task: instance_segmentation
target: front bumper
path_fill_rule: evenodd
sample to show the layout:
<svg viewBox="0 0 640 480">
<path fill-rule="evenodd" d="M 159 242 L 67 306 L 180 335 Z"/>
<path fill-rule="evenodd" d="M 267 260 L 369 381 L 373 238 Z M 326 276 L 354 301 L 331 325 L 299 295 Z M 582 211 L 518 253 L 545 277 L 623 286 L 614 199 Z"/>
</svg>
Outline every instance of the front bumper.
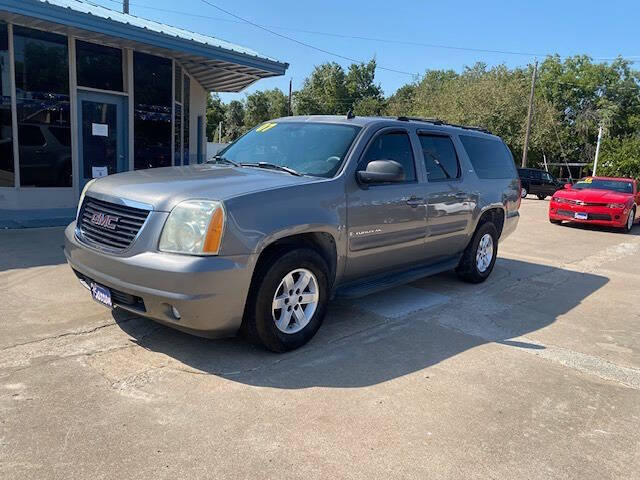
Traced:
<svg viewBox="0 0 640 480">
<path fill-rule="evenodd" d="M 631 210 L 616 208 L 609 208 L 605 206 L 588 206 L 568 204 L 551 201 L 549 207 L 549 216 L 550 220 L 566 221 L 610 227 L 619 228 L 626 226 L 627 220 Z M 587 219 L 581 219 L 575 218 L 575 213 L 582 213 L 587 215 Z"/>
<path fill-rule="evenodd" d="M 79 278 L 89 279 L 117 292 L 112 296 L 115 305 L 172 327 L 198 335 L 212 338 L 234 335 L 240 327 L 255 261 L 254 255 L 223 257 L 201 257 L 162 253 L 152 249 L 134 248 L 121 255 L 105 253 L 79 242 L 75 234 L 75 221 L 65 229 L 65 255 L 70 266 L 79 274 Z M 172 305 L 180 312 L 180 319 L 175 318 L 172 312 Z M 143 238 L 139 238 L 134 247 L 145 243 Z M 127 301 L 131 296 L 142 301 Z"/>
</svg>

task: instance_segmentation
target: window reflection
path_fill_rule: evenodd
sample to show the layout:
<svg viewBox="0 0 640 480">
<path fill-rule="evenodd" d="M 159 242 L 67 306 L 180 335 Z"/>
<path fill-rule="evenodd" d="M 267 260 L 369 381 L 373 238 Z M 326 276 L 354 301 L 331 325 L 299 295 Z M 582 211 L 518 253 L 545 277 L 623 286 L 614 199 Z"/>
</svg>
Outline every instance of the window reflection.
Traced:
<svg viewBox="0 0 640 480">
<path fill-rule="evenodd" d="M 14 45 L 18 130 L 20 181 L 21 187 L 70 187 L 72 183 L 70 140 L 70 121 L 67 38 L 63 36 L 22 27 L 14 26 Z"/>
<path fill-rule="evenodd" d="M 8 38 L 7 25 L 0 23 L 0 91 L 1 95 L 0 110 L 0 187 L 10 187 L 14 186 L 14 165 L 13 150 L 10 86 L 9 67 Z"/>
<path fill-rule="evenodd" d="M 172 64 L 171 60 L 147 54 L 134 52 L 134 99 L 135 107 L 134 130 L 134 169 L 171 166 L 171 143 L 173 138 L 171 132 L 172 74 Z"/>
<path fill-rule="evenodd" d="M 79 86 L 123 92 L 123 69 L 122 50 L 110 47 L 77 40 L 76 42 L 77 72 L 77 82 Z"/>
</svg>

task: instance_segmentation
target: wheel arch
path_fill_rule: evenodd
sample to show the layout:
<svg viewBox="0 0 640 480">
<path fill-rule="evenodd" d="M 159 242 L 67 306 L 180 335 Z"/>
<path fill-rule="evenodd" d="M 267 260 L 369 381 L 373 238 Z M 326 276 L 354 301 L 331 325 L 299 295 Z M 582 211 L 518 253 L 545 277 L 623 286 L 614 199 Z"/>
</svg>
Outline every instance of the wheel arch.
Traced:
<svg viewBox="0 0 640 480">
<path fill-rule="evenodd" d="M 274 255 L 284 251 L 288 251 L 297 248 L 310 248 L 314 250 L 324 258 L 327 264 L 329 271 L 329 282 L 332 287 L 336 277 L 338 266 L 338 254 L 335 236 L 329 232 L 322 230 L 316 230 L 306 232 L 283 234 L 271 237 L 263 242 L 259 252 L 254 273 L 262 263 L 266 261 Z"/>
</svg>

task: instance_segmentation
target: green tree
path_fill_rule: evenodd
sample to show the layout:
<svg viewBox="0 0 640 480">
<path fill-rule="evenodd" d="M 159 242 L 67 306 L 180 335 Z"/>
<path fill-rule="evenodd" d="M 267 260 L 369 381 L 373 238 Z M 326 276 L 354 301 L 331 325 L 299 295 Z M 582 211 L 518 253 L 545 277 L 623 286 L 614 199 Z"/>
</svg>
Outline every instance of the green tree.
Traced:
<svg viewBox="0 0 640 480">
<path fill-rule="evenodd" d="M 342 67 L 334 62 L 329 62 L 315 67 L 310 76 L 306 78 L 301 89 L 295 93 L 293 98 L 295 106 L 295 113 L 301 115 L 324 114 L 341 114 L 346 113 L 351 103 L 347 99 L 347 89 L 345 83 L 345 73 Z"/>
<path fill-rule="evenodd" d="M 223 136 L 224 134 L 224 122 L 226 111 L 226 106 L 221 100 L 218 94 L 213 93 L 207 97 L 206 116 L 207 121 L 206 128 L 206 132 L 208 141 L 213 142 L 214 138 L 217 140 L 216 132 L 218 131 L 218 126 L 222 121 L 223 127 Z"/>
<path fill-rule="evenodd" d="M 597 174 L 600 175 L 623 177 L 628 177 L 640 179 L 640 137 L 635 135 L 615 138 L 605 138 L 602 142 Z"/>
<path fill-rule="evenodd" d="M 227 105 L 224 122 L 225 128 L 224 141 L 228 142 L 236 139 L 240 136 L 245 133 L 246 129 L 244 124 L 245 118 L 245 111 L 244 104 L 237 100 L 233 100 Z"/>
<path fill-rule="evenodd" d="M 287 115 L 287 98 L 281 90 L 276 89 L 255 92 L 247 96 L 245 107 L 245 127 L 252 128 L 260 123 Z"/>
</svg>

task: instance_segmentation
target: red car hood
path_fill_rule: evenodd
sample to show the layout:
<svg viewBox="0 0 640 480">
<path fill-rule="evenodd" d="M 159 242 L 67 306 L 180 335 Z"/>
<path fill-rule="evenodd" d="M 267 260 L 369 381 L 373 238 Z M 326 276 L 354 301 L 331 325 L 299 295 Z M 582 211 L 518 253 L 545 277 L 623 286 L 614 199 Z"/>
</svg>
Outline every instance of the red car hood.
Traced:
<svg viewBox="0 0 640 480">
<path fill-rule="evenodd" d="M 574 200 L 578 200 L 589 203 L 625 203 L 634 197 L 632 194 L 628 194 L 606 190 L 596 189 L 564 189 L 556 192 L 553 196 L 556 198 L 562 198 Z"/>
</svg>

